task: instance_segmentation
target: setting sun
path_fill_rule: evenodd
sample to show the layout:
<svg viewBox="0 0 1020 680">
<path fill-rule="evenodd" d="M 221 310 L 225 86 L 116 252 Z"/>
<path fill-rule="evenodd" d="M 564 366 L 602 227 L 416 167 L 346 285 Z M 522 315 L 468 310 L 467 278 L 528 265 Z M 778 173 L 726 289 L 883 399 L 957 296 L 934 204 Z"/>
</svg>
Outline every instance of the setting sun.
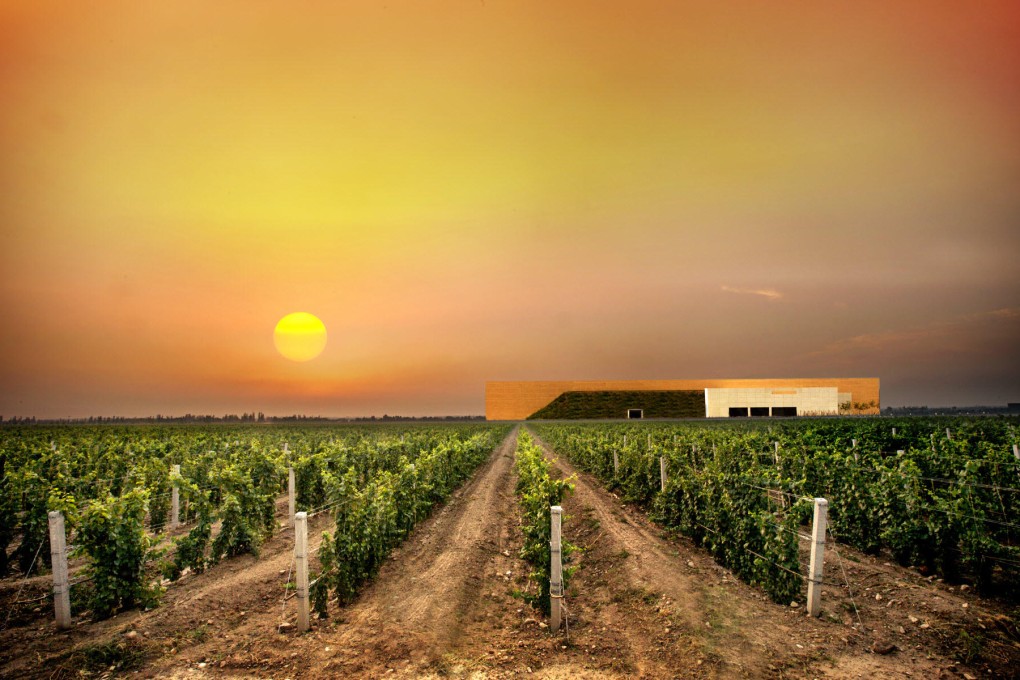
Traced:
<svg viewBox="0 0 1020 680">
<path fill-rule="evenodd" d="M 297 312 L 286 315 L 277 323 L 274 333 L 274 343 L 281 355 L 291 360 L 301 362 L 313 359 L 320 355 L 325 348 L 327 336 L 326 329 L 322 321 L 317 317 L 309 313 Z"/>
</svg>

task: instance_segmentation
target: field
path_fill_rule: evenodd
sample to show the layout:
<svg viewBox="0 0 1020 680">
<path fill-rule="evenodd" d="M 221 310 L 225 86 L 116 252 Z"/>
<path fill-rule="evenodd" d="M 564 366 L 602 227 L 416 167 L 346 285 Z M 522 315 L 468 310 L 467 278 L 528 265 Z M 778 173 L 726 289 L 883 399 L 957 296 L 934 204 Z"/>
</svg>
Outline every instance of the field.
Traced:
<svg viewBox="0 0 1020 680">
<path fill-rule="evenodd" d="M 0 673 L 3 677 L 206 676 L 267 677 L 520 677 L 1010 677 L 1020 657 L 1020 554 L 1020 461 L 1014 455 L 1018 422 L 1007 419 L 810 419 L 760 423 L 661 423 L 332 427 L 328 426 L 30 427 L 0 429 L 4 465 L 0 533 L 6 577 L 0 582 Z M 550 634 L 529 555 L 535 492 L 528 483 L 562 495 L 564 539 L 575 547 L 569 557 L 565 629 Z M 309 512 L 314 618 L 309 633 L 295 632 L 294 535 L 288 519 L 288 469 L 294 469 L 297 510 Z M 70 544 L 72 626 L 58 631 L 54 622 L 45 511 L 63 510 Z M 804 614 L 811 498 L 830 500 L 821 617 Z M 177 488 L 180 527 L 169 529 L 173 488 Z M 515 465 L 518 449 L 536 451 L 537 458 Z M 553 480 L 525 483 L 538 470 Z"/>
</svg>

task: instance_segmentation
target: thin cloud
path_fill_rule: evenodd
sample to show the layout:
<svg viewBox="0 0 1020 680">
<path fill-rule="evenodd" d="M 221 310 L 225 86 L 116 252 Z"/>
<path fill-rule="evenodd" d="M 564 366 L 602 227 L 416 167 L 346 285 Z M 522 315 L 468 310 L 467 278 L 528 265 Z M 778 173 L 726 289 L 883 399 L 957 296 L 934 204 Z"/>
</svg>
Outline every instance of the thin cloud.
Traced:
<svg viewBox="0 0 1020 680">
<path fill-rule="evenodd" d="M 921 347 L 925 344 L 939 343 L 944 344 L 952 335 L 969 330 L 982 323 L 1008 322 L 1020 319 L 1020 308 L 1003 308 L 995 310 L 971 314 L 946 320 L 923 326 L 858 335 L 837 340 L 809 354 L 814 357 L 840 355 L 856 352 L 874 353 L 896 349 Z"/>
<path fill-rule="evenodd" d="M 763 297 L 769 300 L 777 300 L 783 298 L 783 294 L 775 289 L 765 289 L 737 288 L 724 285 L 720 288 L 725 292 L 743 295 L 753 295 Z"/>
</svg>

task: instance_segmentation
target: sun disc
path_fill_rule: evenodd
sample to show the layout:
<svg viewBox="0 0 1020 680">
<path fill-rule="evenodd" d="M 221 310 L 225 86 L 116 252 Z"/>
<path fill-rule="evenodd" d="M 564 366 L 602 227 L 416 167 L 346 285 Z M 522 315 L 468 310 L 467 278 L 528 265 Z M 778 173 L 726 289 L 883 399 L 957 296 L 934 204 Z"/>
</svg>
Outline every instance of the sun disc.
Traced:
<svg viewBox="0 0 1020 680">
<path fill-rule="evenodd" d="M 297 312 L 286 315 L 277 323 L 274 333 L 274 344 L 281 355 L 288 359 L 301 362 L 313 359 L 320 355 L 325 348 L 327 337 L 326 329 L 322 321 L 314 315 L 304 312 Z"/>
</svg>

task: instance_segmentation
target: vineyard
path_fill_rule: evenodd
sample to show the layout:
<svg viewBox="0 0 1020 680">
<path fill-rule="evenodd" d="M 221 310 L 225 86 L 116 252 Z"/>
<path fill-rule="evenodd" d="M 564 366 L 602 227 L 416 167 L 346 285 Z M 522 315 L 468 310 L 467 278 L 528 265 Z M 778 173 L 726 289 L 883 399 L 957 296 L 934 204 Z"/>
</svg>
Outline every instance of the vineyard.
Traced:
<svg viewBox="0 0 1020 680">
<path fill-rule="evenodd" d="M 812 498 L 828 499 L 831 538 L 873 555 L 887 550 L 900 564 L 955 582 L 965 578 L 983 592 L 1020 592 L 1020 455 L 1016 455 L 1017 429 L 1009 420 L 940 421 L 935 419 L 894 421 L 859 420 L 706 427 L 702 425 L 547 425 L 534 428 L 560 453 L 581 469 L 590 472 L 628 499 L 649 507 L 651 516 L 663 525 L 680 531 L 747 582 L 761 587 L 778 603 L 797 599 L 803 587 L 798 555 L 799 527 L 809 521 Z M 662 469 L 671 470 L 665 488 L 661 484 Z"/>
<path fill-rule="evenodd" d="M 86 557 L 71 599 L 95 619 L 105 619 L 123 608 L 156 606 L 167 585 L 187 572 L 198 574 L 225 558 L 258 553 L 262 543 L 277 530 L 276 499 L 287 490 L 288 472 L 294 470 L 297 509 L 312 512 L 330 509 L 336 517 L 336 532 L 322 547 L 323 574 L 314 593 L 317 610 L 323 613 L 330 592 L 344 602 L 368 579 L 388 552 L 432 506 L 443 499 L 483 461 L 507 429 L 477 425 L 457 428 L 333 428 L 206 428 L 31 428 L 3 430 L 3 483 L 0 515 L 0 575 L 6 575 L 14 563 L 24 578 L 45 568 L 51 551 L 47 512 L 61 511 L 74 555 Z M 166 541 L 173 496 L 181 508 L 177 521 L 191 527 L 187 533 Z M 8 623 L 20 613 L 13 607 L 6 615 Z"/>
<path fill-rule="evenodd" d="M 1020 658 L 1020 549 L 1018 423 L 1011 419 L 916 418 L 731 422 L 543 423 L 512 431 L 509 425 L 9 427 L 1 428 L 0 587 L 0 676 L 89 677 L 121 673 L 318 677 L 387 675 L 510 677 L 525 673 L 601 677 L 856 677 L 1005 676 Z M 821 617 L 804 617 L 813 501 L 829 501 Z M 60 511 L 68 546 L 71 626 L 62 632 L 55 627 L 49 512 Z M 309 530 L 311 631 L 296 632 L 294 511 L 306 513 Z M 563 505 L 562 580 L 550 573 L 550 507 Z M 562 599 L 566 626 L 554 635 L 547 625 L 551 594 Z"/>
</svg>

